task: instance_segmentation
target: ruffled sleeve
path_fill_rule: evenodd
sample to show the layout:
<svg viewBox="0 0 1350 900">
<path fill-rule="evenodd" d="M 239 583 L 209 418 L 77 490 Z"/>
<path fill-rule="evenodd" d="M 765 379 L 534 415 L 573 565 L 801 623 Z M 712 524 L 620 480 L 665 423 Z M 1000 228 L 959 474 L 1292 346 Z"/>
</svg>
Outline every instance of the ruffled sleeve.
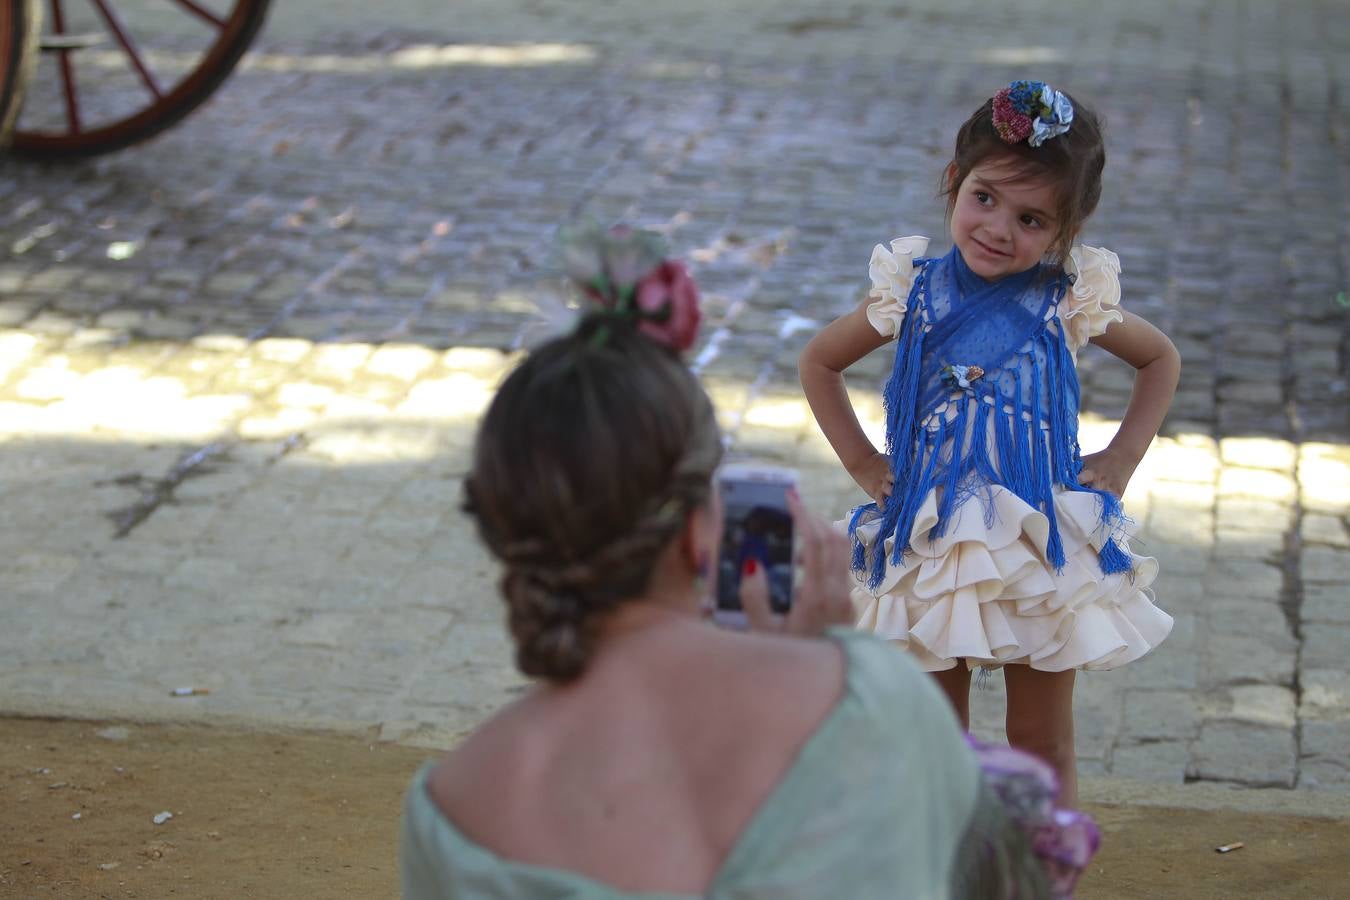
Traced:
<svg viewBox="0 0 1350 900">
<path fill-rule="evenodd" d="M 1104 333 L 1109 325 L 1123 320 L 1123 315 L 1119 308 L 1120 296 L 1120 264 L 1118 256 L 1112 251 L 1086 245 L 1074 245 L 1064 264 L 1065 272 L 1072 278 L 1072 285 L 1061 303 L 1060 319 L 1065 329 L 1066 342 L 1070 350 L 1078 351 L 1093 337 Z"/>
<path fill-rule="evenodd" d="M 877 243 L 872 253 L 869 269 L 872 286 L 868 296 L 874 299 L 867 307 L 868 320 L 881 336 L 892 337 L 898 335 L 903 322 L 914 273 L 913 260 L 925 254 L 929 241 L 924 236 L 909 236 L 892 240 L 889 248 Z"/>
</svg>

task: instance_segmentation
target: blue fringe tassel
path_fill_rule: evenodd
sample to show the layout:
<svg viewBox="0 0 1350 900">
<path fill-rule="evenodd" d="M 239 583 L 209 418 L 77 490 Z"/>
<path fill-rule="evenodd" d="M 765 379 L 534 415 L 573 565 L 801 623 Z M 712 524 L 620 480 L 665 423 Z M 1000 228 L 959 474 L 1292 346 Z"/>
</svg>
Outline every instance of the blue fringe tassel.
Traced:
<svg viewBox="0 0 1350 900">
<path fill-rule="evenodd" d="M 967 471 L 964 475 L 962 503 L 966 502 L 978 487 L 982 487 L 984 496 L 984 523 L 986 528 L 991 528 L 995 525 L 996 512 L 991 501 L 992 491 L 989 486 L 1000 483 L 1000 479 L 990 459 L 988 446 L 989 420 L 992 406 L 982 401 L 976 404 L 977 409 L 971 437 L 970 460 L 971 464 L 965 467 Z"/>
<path fill-rule="evenodd" d="M 1045 351 L 1047 363 L 1046 381 L 1067 393 L 1067 402 L 1050 403 L 1051 462 L 1056 483 L 1066 485 L 1077 484 L 1079 453 L 1077 439 L 1077 412 L 1080 400 L 1080 389 L 1071 355 L 1063 341 L 1053 339 L 1048 335 L 1043 335 L 1041 345 Z"/>
<path fill-rule="evenodd" d="M 853 571 L 862 571 L 866 564 L 866 547 L 860 538 L 856 536 L 856 531 L 864 515 L 871 510 L 878 509 L 877 503 L 874 502 L 862 505 L 856 508 L 851 515 L 848 527 L 848 533 L 853 542 L 853 546 L 851 563 Z"/>
<path fill-rule="evenodd" d="M 1119 545 L 1114 538 L 1110 538 L 1103 545 L 1098 554 L 1101 568 L 1104 574 L 1108 575 L 1115 574 L 1125 574 L 1131 572 L 1133 568 L 1131 557 Z"/>
<path fill-rule="evenodd" d="M 956 417 L 951 424 L 953 430 L 952 445 L 942 486 L 942 494 L 938 502 L 938 523 L 930 530 L 929 539 L 935 539 L 945 534 L 953 512 L 957 506 L 959 487 L 963 478 L 965 458 L 962 453 L 968 422 L 969 404 L 963 402 L 959 408 Z M 933 454 L 938 457 L 941 451 L 940 443 Z M 942 422 L 947 423 L 944 415 Z"/>
<path fill-rule="evenodd" d="M 1053 496 L 1052 475 L 1050 462 L 1047 458 L 1046 437 L 1041 434 L 1040 422 L 1044 421 L 1041 391 L 1044 384 L 1043 373 L 1039 360 L 1041 354 L 1033 351 L 1031 355 L 1032 377 L 1032 414 L 1029 422 L 1033 455 L 1033 471 L 1035 475 L 1035 493 L 1039 507 L 1048 520 L 1049 530 L 1047 549 L 1048 560 L 1057 573 L 1062 573 L 1066 562 L 1065 552 L 1059 529 Z M 1050 402 L 1051 411 L 1050 432 L 1053 436 L 1058 424 L 1056 420 L 1063 412 L 1063 404 Z M 1048 357 L 1051 352 L 1049 334 L 1043 330 L 1037 341 L 1038 346 Z"/>
<path fill-rule="evenodd" d="M 886 536 L 897 535 L 890 559 L 891 564 L 899 564 L 910 549 L 910 537 L 919 508 L 934 482 L 934 474 L 946 435 L 945 423 L 940 420 L 936 432 L 926 432 L 919 458 L 925 460 L 921 473 L 907 487 L 903 504 L 888 504 L 882 530 L 878 536 L 878 541 L 884 541 Z M 879 586 L 885 575 L 887 562 L 885 553 L 877 552 L 868 586 L 874 590 Z M 914 488 L 922 485 L 922 490 Z M 885 545 L 879 542 L 879 548 Z"/>
<path fill-rule="evenodd" d="M 998 460 L 998 468 L 1002 475 L 1000 482 L 1020 498 L 1032 506 L 1036 505 L 1029 456 L 1026 445 L 1025 424 L 1021 417 L 1021 404 L 1019 400 L 1011 412 L 1002 409 L 996 422 L 996 448 Z M 1021 378 L 1018 372 L 1015 382 L 1019 398 L 1021 393 Z"/>
</svg>

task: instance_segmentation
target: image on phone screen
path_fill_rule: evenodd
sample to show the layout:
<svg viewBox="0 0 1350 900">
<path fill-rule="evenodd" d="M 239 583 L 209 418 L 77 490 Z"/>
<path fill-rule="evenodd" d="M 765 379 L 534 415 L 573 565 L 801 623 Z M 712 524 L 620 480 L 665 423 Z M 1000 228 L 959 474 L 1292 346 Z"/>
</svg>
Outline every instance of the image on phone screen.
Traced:
<svg viewBox="0 0 1350 900">
<path fill-rule="evenodd" d="M 716 611 L 718 618 L 730 624 L 744 624 L 739 595 L 741 576 L 747 561 L 753 558 L 768 577 L 771 609 L 783 615 L 790 609 L 793 578 L 793 523 L 787 507 L 787 491 L 796 481 L 793 470 L 770 467 L 730 466 L 721 475 L 719 482 L 724 510 L 723 535 L 719 556 Z"/>
</svg>

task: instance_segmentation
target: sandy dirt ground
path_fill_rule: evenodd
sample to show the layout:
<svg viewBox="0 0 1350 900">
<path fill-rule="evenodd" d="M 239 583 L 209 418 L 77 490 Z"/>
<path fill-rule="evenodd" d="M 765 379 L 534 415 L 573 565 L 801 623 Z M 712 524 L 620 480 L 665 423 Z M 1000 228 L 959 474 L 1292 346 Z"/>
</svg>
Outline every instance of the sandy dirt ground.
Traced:
<svg viewBox="0 0 1350 900">
<path fill-rule="evenodd" d="M 411 774 L 434 752 L 345 735 L 263 733 L 195 726 L 24 719 L 0 719 L 0 898 L 198 898 L 397 897 L 396 845 L 401 796 Z M 1103 828 L 1105 844 L 1078 895 L 1085 900 L 1124 900 L 1128 898 L 1345 898 L 1350 876 L 1350 821 L 1287 815 L 1099 804 L 1088 807 Z M 1213 848 L 1237 840 L 1243 849 L 1220 855 Z M 173 817 L 154 824 L 165 811 Z"/>
</svg>

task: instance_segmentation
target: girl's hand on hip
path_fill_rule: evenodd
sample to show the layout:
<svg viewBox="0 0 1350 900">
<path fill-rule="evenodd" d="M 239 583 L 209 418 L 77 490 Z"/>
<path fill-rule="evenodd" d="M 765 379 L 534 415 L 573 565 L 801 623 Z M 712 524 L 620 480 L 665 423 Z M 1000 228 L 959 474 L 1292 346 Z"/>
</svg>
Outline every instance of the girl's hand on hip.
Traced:
<svg viewBox="0 0 1350 900">
<path fill-rule="evenodd" d="M 1122 496 L 1138 464 L 1138 460 L 1131 459 L 1127 454 L 1108 448 L 1099 452 L 1083 457 L 1083 467 L 1078 479 L 1080 484 L 1109 492 L 1118 498 Z"/>
<path fill-rule="evenodd" d="M 867 458 L 863 462 L 849 469 L 849 473 L 860 487 L 880 506 L 884 506 L 886 500 L 893 490 L 894 474 L 891 467 L 889 458 L 879 452 L 875 452 Z"/>
</svg>

